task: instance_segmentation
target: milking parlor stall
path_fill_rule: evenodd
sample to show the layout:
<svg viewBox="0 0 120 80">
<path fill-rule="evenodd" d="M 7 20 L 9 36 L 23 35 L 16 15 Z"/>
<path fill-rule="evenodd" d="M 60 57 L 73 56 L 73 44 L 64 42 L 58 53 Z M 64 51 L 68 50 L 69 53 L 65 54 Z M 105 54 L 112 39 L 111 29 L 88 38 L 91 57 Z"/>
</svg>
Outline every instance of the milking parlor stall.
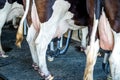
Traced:
<svg viewBox="0 0 120 80">
<path fill-rule="evenodd" d="M 90 6 L 89 3 L 90 0 L 0 0 L 0 57 L 0 80 L 120 80 L 119 66 L 119 57 L 118 59 L 119 54 L 116 54 L 116 60 L 114 55 L 110 56 L 114 52 L 119 53 L 119 50 L 113 47 L 112 49 L 103 49 L 103 45 L 101 48 L 101 39 L 100 35 L 95 35 L 101 31 L 95 32 L 102 27 L 98 28 L 96 27 L 101 25 L 107 27 L 105 26 L 109 26 L 107 29 L 108 33 L 107 37 L 113 35 L 114 41 L 116 47 L 119 40 L 119 33 L 116 33 L 112 28 L 106 13 L 104 9 L 97 5 L 102 4 L 101 0 L 93 0 L 95 9 L 91 12 L 88 10 L 93 8 L 93 5 L 91 8 L 92 0 Z M 101 10 L 101 18 L 98 17 Z M 92 21 L 92 28 L 90 28 L 91 24 Z M 109 41 L 112 38 L 108 38 Z M 99 24 L 102 23 L 104 24 Z"/>
</svg>

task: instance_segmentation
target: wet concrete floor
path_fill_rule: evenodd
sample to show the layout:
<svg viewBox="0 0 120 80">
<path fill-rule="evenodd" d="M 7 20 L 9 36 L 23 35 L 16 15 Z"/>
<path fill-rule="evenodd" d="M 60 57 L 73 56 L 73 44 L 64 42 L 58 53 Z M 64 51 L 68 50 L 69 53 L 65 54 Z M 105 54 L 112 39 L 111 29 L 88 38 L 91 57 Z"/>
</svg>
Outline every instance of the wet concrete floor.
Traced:
<svg viewBox="0 0 120 80">
<path fill-rule="evenodd" d="M 0 74 L 4 75 L 8 80 L 42 80 L 37 71 L 34 70 L 31 65 L 32 65 L 32 60 L 29 48 L 24 36 L 24 40 L 22 44 L 22 48 L 20 49 L 15 46 L 15 38 L 16 30 L 14 29 L 3 29 L 2 36 L 2 43 L 4 50 L 8 51 L 5 53 L 10 56 L 6 58 L 0 58 Z M 85 66 L 86 57 L 84 53 L 76 51 L 75 47 L 77 44 L 77 46 L 81 43 L 72 40 L 68 49 L 68 50 L 65 55 L 59 55 L 56 59 L 55 57 L 54 61 L 50 62 L 47 60 L 48 68 L 50 72 L 54 75 L 54 80 L 83 80 L 83 77 Z M 102 57 L 98 57 L 97 61 L 95 65 L 94 72 L 94 80 L 105 80 L 105 74 L 103 70 L 102 69 L 102 62 L 103 58 Z"/>
</svg>

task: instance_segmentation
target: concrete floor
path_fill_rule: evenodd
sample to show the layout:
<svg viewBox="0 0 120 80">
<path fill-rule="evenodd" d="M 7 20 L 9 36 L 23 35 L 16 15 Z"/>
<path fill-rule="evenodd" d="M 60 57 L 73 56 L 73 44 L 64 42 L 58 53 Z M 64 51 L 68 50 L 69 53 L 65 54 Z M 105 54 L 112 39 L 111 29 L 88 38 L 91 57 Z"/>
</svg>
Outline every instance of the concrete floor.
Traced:
<svg viewBox="0 0 120 80">
<path fill-rule="evenodd" d="M 5 53 L 10 56 L 7 58 L 0 58 L 0 74 L 4 75 L 8 80 L 42 80 L 37 71 L 34 71 L 34 70 L 31 65 L 32 65 L 32 60 L 29 48 L 27 43 L 25 39 L 24 40 L 22 44 L 22 48 L 20 49 L 15 46 L 15 36 L 16 30 L 12 29 L 3 29 L 2 36 L 2 43 L 4 50 L 8 51 Z M 52 62 L 47 61 L 49 71 L 54 75 L 54 80 L 83 80 L 83 77 L 85 66 L 86 57 L 84 53 L 76 51 L 75 48 L 75 46 L 81 44 L 75 41 L 71 41 L 70 46 L 68 49 L 67 53 L 65 55 L 61 55 L 54 59 L 54 61 Z M 94 70 L 94 80 L 106 80 L 105 78 L 105 74 L 102 69 L 102 62 L 103 58 L 102 57 L 98 57 Z"/>
</svg>

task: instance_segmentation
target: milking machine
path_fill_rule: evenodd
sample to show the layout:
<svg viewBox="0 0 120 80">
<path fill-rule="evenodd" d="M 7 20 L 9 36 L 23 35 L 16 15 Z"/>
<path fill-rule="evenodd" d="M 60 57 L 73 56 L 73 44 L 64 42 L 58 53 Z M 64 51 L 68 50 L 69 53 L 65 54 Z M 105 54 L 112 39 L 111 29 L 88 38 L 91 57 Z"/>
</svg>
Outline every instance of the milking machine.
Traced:
<svg viewBox="0 0 120 80">
<path fill-rule="evenodd" d="M 64 36 L 61 36 L 58 40 L 58 38 L 53 39 L 50 43 L 48 47 L 47 54 L 48 59 L 49 61 L 53 61 L 56 56 L 57 58 L 57 56 L 65 54 L 67 52 L 70 42 L 70 41 L 72 34 L 73 30 L 69 30 L 67 34 L 68 35 L 66 40 Z M 78 28 L 78 32 L 77 36 L 78 34 L 78 39 L 81 40 L 81 35 L 80 37 L 81 34 L 79 29 Z"/>
<path fill-rule="evenodd" d="M 108 78 L 110 79 L 111 78 L 110 65 L 108 60 L 110 56 L 111 52 L 112 51 L 104 50 L 100 48 L 99 52 L 105 55 L 103 55 L 104 57 L 103 56 L 102 68 L 105 73 L 107 77 Z M 107 79 L 107 80 L 108 80 L 109 79 Z"/>
<path fill-rule="evenodd" d="M 48 59 L 49 61 L 53 61 L 55 57 L 59 56 L 57 55 L 61 55 L 65 54 L 68 49 L 71 37 L 73 31 L 71 30 L 68 31 L 67 39 L 65 41 L 64 36 L 60 36 L 62 37 L 58 39 L 58 38 L 53 39 L 50 43 L 48 47 L 47 53 Z"/>
</svg>

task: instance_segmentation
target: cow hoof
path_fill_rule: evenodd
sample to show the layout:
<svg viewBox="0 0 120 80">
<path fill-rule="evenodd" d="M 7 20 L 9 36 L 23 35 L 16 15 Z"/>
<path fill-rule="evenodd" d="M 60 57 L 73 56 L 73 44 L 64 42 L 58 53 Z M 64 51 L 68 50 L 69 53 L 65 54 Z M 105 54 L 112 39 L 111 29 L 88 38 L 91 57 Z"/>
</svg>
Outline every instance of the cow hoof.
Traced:
<svg viewBox="0 0 120 80">
<path fill-rule="evenodd" d="M 9 55 L 4 55 L 3 53 L 2 57 L 5 58 L 9 57 L 7 56 Z"/>
<path fill-rule="evenodd" d="M 33 63 L 32 66 L 34 69 L 34 70 L 38 71 L 36 70 L 39 70 L 39 66 L 35 63 Z"/>
<path fill-rule="evenodd" d="M 53 80 L 55 78 L 50 74 L 46 76 L 43 72 L 42 73 L 40 69 L 39 68 L 38 72 L 43 79 L 48 80 Z"/>
<path fill-rule="evenodd" d="M 48 61 L 52 62 L 54 59 L 54 57 L 48 56 Z"/>
<path fill-rule="evenodd" d="M 45 80 L 53 80 L 54 79 L 54 75 L 53 77 L 51 74 L 49 75 L 46 77 L 45 76 Z"/>
<path fill-rule="evenodd" d="M 80 48 L 82 53 L 83 52 L 87 49 L 86 48 L 81 46 Z"/>
<path fill-rule="evenodd" d="M 41 71 L 39 68 L 38 72 L 42 78 L 45 78 L 45 74 L 42 72 Z"/>
<path fill-rule="evenodd" d="M 81 47 L 81 52 L 84 52 L 85 48 Z"/>
<path fill-rule="evenodd" d="M 9 56 L 4 54 L 5 53 L 0 53 L 0 57 L 6 58 L 7 57 Z"/>
<path fill-rule="evenodd" d="M 81 46 L 75 46 L 75 50 L 79 52 L 84 52 L 85 50 L 85 48 Z"/>
<path fill-rule="evenodd" d="M 112 76 L 111 75 L 107 75 L 107 80 L 112 80 Z"/>
</svg>

